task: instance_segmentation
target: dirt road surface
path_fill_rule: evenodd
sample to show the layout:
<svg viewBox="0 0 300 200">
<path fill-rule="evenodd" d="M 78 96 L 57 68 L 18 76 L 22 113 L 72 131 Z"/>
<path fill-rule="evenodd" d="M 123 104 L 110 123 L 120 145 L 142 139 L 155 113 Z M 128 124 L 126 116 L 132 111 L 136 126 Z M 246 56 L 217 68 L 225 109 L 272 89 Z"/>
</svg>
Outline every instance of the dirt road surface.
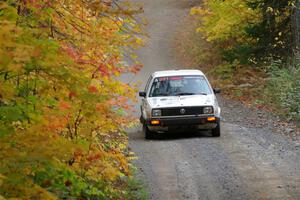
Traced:
<svg viewBox="0 0 300 200">
<path fill-rule="evenodd" d="M 139 158 L 135 163 L 138 168 L 138 177 L 143 179 L 149 192 L 149 198 L 154 200 L 159 199 L 163 200 L 210 199 L 214 200 L 223 199 L 276 199 L 280 200 L 291 199 L 300 199 L 300 147 L 299 138 L 292 140 L 267 128 L 250 125 L 259 122 L 262 115 L 258 111 L 257 118 L 253 117 L 253 110 L 239 106 L 237 104 L 219 97 L 221 106 L 224 112 L 221 128 L 222 132 L 221 138 L 211 138 L 207 132 L 194 133 L 168 134 L 157 140 L 145 140 L 140 127 L 130 130 L 129 135 L 131 148 Z M 146 46 L 137 52 L 140 59 L 145 66 L 138 75 L 125 78 L 131 82 L 140 82 L 144 84 L 151 73 L 157 70 L 180 68 L 175 61 L 175 56 L 172 50 L 172 42 L 180 23 L 189 10 L 189 0 L 139 0 L 144 3 L 145 14 L 149 22 L 147 29 L 149 36 Z M 248 112 L 252 117 L 248 127 L 243 122 L 248 120 Z"/>
</svg>

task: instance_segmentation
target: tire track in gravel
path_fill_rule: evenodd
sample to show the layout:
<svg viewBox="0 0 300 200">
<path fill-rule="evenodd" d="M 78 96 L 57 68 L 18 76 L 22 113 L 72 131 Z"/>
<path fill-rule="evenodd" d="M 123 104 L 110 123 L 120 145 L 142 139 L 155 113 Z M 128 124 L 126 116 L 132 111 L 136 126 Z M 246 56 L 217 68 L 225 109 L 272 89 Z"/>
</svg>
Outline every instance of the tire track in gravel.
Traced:
<svg viewBox="0 0 300 200">
<path fill-rule="evenodd" d="M 298 199 L 300 195 L 299 185 L 300 187 L 300 169 L 299 152 L 295 147 L 295 142 L 290 142 L 281 136 L 270 132 L 270 131 L 258 129 L 249 129 L 233 124 L 227 123 L 223 130 L 229 135 L 226 143 L 222 144 L 225 150 L 232 156 L 232 160 L 238 163 L 232 163 L 236 166 L 239 173 L 247 182 L 249 187 L 253 187 L 252 191 L 256 192 L 262 197 L 269 199 L 275 198 L 278 199 Z M 236 151 L 233 153 L 230 151 Z"/>
<path fill-rule="evenodd" d="M 227 142 L 222 144 L 221 144 L 224 149 L 232 160 L 232 165 L 236 167 L 236 170 L 243 181 L 247 186 L 248 192 L 254 193 L 254 195 L 259 199 L 291 199 L 291 196 L 289 195 L 287 190 L 284 186 L 284 177 L 281 177 L 278 171 L 272 164 L 273 161 L 278 164 L 282 161 L 277 157 L 275 153 L 270 150 L 266 150 L 256 141 L 246 136 L 254 133 L 244 128 L 240 128 L 236 125 L 227 123 L 223 128 L 223 131 L 227 133 Z M 269 158 L 268 160 L 263 152 L 267 152 L 267 154 L 273 158 L 271 163 Z M 261 139 L 265 140 L 267 138 L 261 138 Z M 244 134 L 240 135 L 241 131 Z"/>
</svg>

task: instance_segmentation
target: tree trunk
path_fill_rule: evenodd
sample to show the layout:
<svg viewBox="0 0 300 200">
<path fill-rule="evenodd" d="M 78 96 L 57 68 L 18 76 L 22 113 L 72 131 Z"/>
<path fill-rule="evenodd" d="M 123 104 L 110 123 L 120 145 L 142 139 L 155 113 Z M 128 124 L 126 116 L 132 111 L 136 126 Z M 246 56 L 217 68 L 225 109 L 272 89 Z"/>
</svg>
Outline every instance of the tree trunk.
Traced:
<svg viewBox="0 0 300 200">
<path fill-rule="evenodd" d="M 298 60 L 300 60 L 300 3 L 298 0 L 294 9 L 293 7 L 292 20 L 293 39 L 294 46 L 293 49 L 293 57 L 294 63 Z"/>
</svg>

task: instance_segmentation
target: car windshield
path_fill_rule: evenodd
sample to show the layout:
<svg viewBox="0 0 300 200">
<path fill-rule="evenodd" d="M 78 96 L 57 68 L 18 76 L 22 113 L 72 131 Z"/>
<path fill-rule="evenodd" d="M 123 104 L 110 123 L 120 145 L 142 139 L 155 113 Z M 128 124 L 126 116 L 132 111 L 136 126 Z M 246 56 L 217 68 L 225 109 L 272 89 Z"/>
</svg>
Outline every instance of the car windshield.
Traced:
<svg viewBox="0 0 300 200">
<path fill-rule="evenodd" d="M 150 92 L 149 97 L 170 96 L 175 96 L 194 95 L 204 95 L 211 94 L 211 90 L 206 80 L 203 76 L 171 76 L 169 77 L 159 77 L 154 79 Z"/>
</svg>

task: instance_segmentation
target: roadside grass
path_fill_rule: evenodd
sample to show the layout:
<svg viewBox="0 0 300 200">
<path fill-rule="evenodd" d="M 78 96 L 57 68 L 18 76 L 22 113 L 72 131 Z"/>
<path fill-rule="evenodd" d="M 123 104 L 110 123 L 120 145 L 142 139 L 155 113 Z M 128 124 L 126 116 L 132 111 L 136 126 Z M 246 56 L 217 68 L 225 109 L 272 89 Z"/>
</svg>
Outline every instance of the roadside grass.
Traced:
<svg viewBox="0 0 300 200">
<path fill-rule="evenodd" d="M 292 70 L 288 70 L 278 63 L 275 62 L 272 66 L 256 67 L 241 65 L 237 62 L 229 63 L 223 61 L 217 48 L 205 40 L 205 38 L 195 31 L 199 24 L 192 16 L 188 16 L 184 21 L 181 29 L 174 40 L 174 49 L 177 60 L 184 68 L 198 68 L 204 72 L 208 77 L 213 87 L 218 87 L 222 89 L 222 93 L 225 97 L 241 101 L 247 106 L 254 107 L 274 113 L 278 115 L 283 119 L 289 121 L 294 121 L 297 126 L 300 127 L 300 73 L 299 66 Z"/>
<path fill-rule="evenodd" d="M 265 103 L 267 103 L 273 107 L 278 108 L 277 111 L 281 116 L 285 116 L 288 120 L 292 120 L 296 122 L 299 127 L 300 125 L 300 62 L 295 66 L 288 68 L 282 68 L 282 63 L 278 62 L 274 62 L 271 67 L 272 69 L 268 74 L 268 82 L 267 86 L 264 91 L 265 99 Z"/>
<path fill-rule="evenodd" d="M 128 183 L 128 192 L 126 196 L 124 196 L 124 200 L 125 199 L 131 200 L 129 199 L 136 200 L 145 200 L 149 199 L 149 196 L 147 190 L 146 190 L 144 185 L 142 181 L 135 178 L 130 178 L 127 183 Z"/>
<path fill-rule="evenodd" d="M 142 179 L 139 178 L 139 175 L 137 169 L 133 163 L 131 166 L 130 164 L 130 170 L 132 174 L 132 176 L 130 177 L 124 177 L 126 180 L 126 184 L 127 184 L 125 188 L 127 188 L 126 192 L 124 194 L 123 199 L 132 200 L 145 200 L 149 199 L 149 194 L 144 183 Z M 134 159 L 136 159 L 135 157 Z"/>
</svg>

